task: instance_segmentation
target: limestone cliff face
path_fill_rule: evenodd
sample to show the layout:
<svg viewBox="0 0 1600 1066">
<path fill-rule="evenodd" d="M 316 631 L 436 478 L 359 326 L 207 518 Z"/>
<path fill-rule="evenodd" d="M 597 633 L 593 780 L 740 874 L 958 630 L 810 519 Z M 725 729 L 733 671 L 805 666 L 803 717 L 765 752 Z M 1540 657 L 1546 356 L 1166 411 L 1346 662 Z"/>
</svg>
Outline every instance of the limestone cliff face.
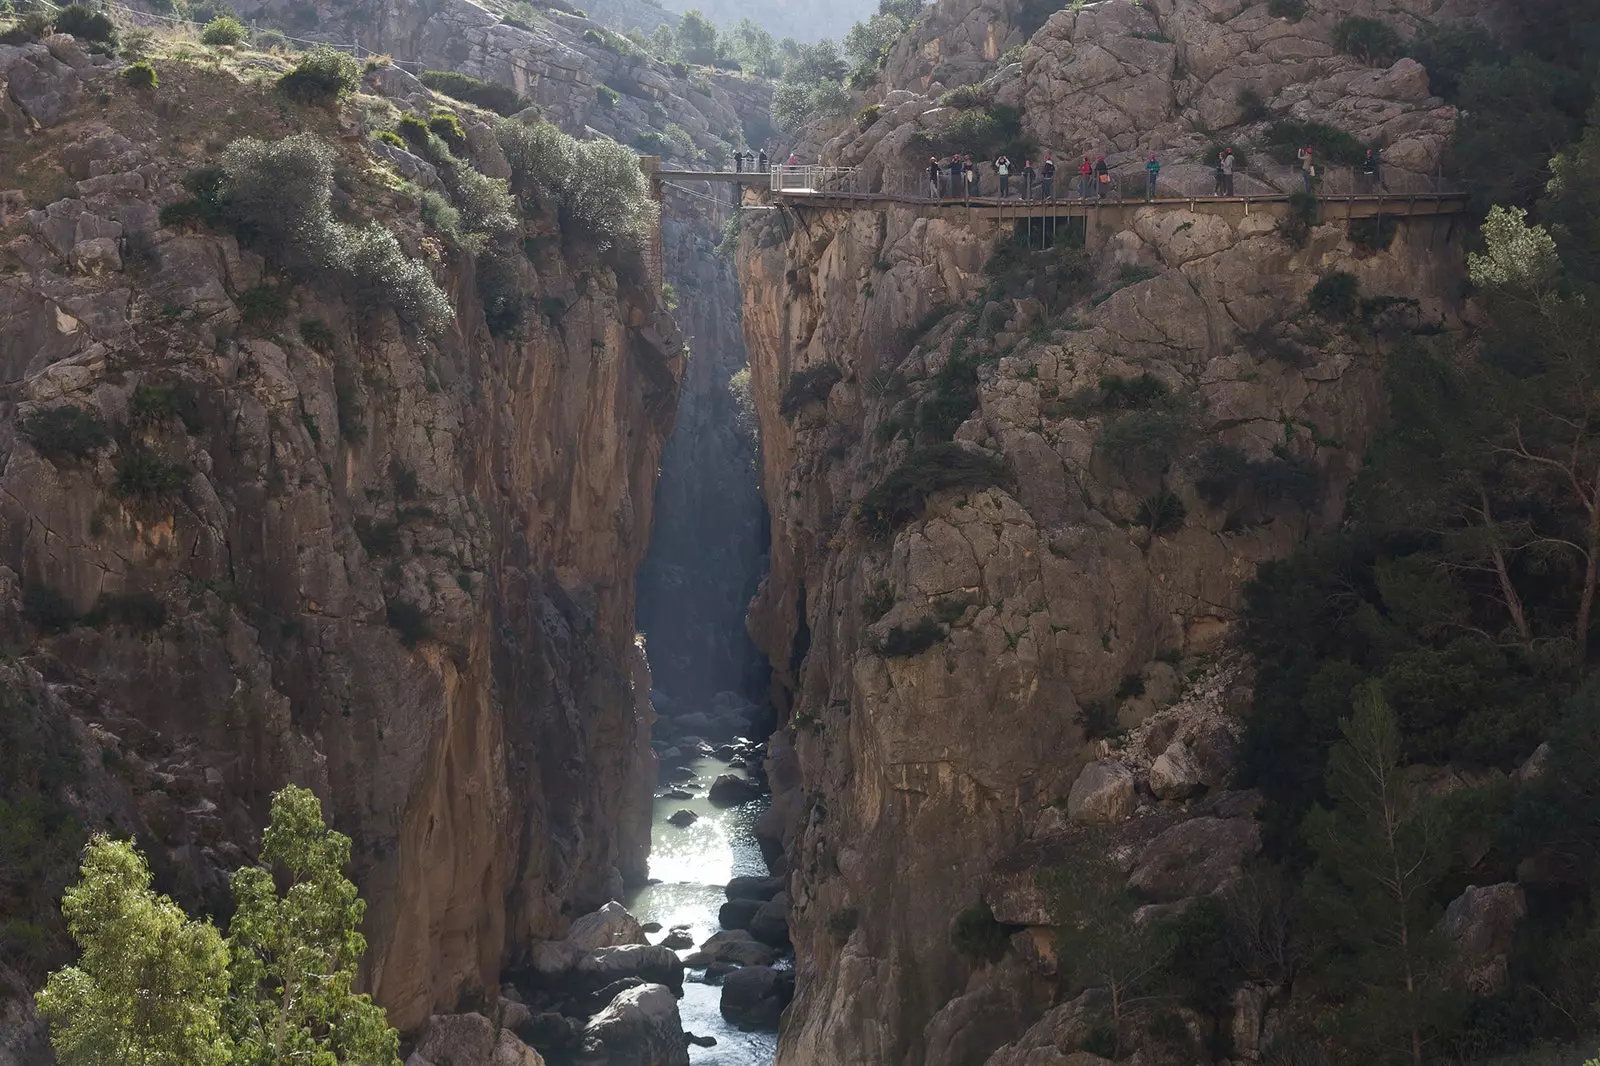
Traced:
<svg viewBox="0 0 1600 1066">
<path fill-rule="evenodd" d="M 643 872 L 654 759 L 648 748 L 648 676 L 634 638 L 634 572 L 648 544 L 655 476 L 683 372 L 675 330 L 650 283 L 546 222 L 531 228 L 517 283 L 536 308 L 516 341 L 488 334 L 470 258 L 424 239 L 415 199 L 369 155 L 354 121 L 288 108 L 225 72 L 168 62 L 155 95 L 126 89 L 65 37 L 0 53 L 13 90 L 0 146 L 10 180 L 0 240 L 0 561 L 10 626 L 21 608 L 31 670 L 75 696 L 67 705 L 97 785 L 78 790 L 83 820 L 141 834 L 167 887 L 192 904 L 223 904 L 226 875 L 251 854 L 270 791 L 291 780 L 316 788 L 337 827 L 354 837 L 357 881 L 369 902 L 370 986 L 403 1030 L 495 982 L 529 938 L 559 935 L 571 915 L 603 902 Z M 388 313 L 354 306 L 335 287 L 292 285 L 229 234 L 162 225 L 159 208 L 188 196 L 179 179 L 241 132 L 274 138 L 305 127 L 340 144 L 340 210 L 384 222 L 411 256 L 422 257 L 456 309 L 453 328 L 428 341 Z M 29 419 L 71 405 L 110 431 L 80 458 L 46 455 Z M 487 170 L 505 166 L 478 132 Z"/>
<path fill-rule="evenodd" d="M 1257 566 L 1338 519 L 1350 481 L 1382 413 L 1384 344 L 1371 332 L 1311 316 L 1306 299 L 1319 278 L 1346 271 L 1414 328 L 1455 326 L 1461 260 L 1449 220 L 1402 221 L 1386 248 L 1360 244 L 1330 211 L 1300 244 L 1271 213 L 1134 206 L 1090 220 L 1081 252 L 1036 253 L 1023 276 L 986 273 L 986 262 L 1013 226 L 969 221 L 959 209 L 931 218 L 899 206 L 872 212 L 804 210 L 748 228 L 741 248 L 747 334 L 763 442 L 763 485 L 773 521 L 772 570 L 751 615 L 787 725 L 771 740 L 774 812 L 765 828 L 788 848 L 800 982 L 780 1043 L 779 1064 L 979 1064 L 1048 1005 L 1048 982 L 1014 951 L 1002 966 L 974 972 L 950 945 L 951 922 L 966 906 L 991 900 L 994 868 L 1030 838 L 1051 803 L 1065 804 L 1084 766 L 1099 754 L 1081 724 L 1104 709 L 1132 729 L 1180 694 L 1166 659 L 1192 661 L 1222 649 L 1244 584 Z M 1052 18 L 1010 71 L 1028 130 L 1124 118 L 1101 101 L 1135 94 L 1142 67 L 1109 57 L 1094 87 L 1046 65 L 1056 47 L 1069 65 L 1165 44 L 1135 36 L 1149 9 L 1106 3 Z M 868 492 L 915 466 L 930 423 L 958 401 L 954 445 L 973 464 L 1005 470 L 926 497 L 925 506 L 871 529 L 860 511 Z M 893 88 L 873 125 L 839 134 L 824 155 L 890 181 L 916 172 L 919 129 L 937 129 L 945 113 L 925 96 Z M 1386 102 L 1384 131 L 1427 171 L 1452 119 L 1422 85 Z M 1205 142 L 1185 120 L 1187 104 L 1163 91 L 1128 136 L 1178 166 Z M 1160 462 L 1123 436 L 1142 424 L 1103 391 L 1140 377 L 1175 406 Z M 1295 470 L 1306 493 L 1248 497 L 1208 479 L 1206 454 Z M 1228 25 L 1229 12 L 1183 3 L 1155 5 L 1164 18 Z M 1231 806 L 1218 816 L 1246 854 L 1252 842 Z M 959 389 L 961 362 L 976 366 L 970 395 Z M 1404 62 L 1370 79 L 1412 79 Z M 1002 1015 L 985 995 L 1011 987 Z M 967 988 L 966 1013 L 940 1010 Z"/>
</svg>

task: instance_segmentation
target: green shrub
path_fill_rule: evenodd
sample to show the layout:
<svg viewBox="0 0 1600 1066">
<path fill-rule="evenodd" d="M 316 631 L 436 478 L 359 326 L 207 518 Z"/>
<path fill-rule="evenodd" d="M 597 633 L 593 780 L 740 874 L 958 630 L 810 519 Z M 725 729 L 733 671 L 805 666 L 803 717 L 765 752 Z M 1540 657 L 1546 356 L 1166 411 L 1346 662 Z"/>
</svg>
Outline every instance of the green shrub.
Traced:
<svg viewBox="0 0 1600 1066">
<path fill-rule="evenodd" d="M 131 88 L 144 90 L 154 90 L 158 87 L 159 81 L 156 70 L 149 62 L 141 60 L 126 67 L 121 71 L 120 76 Z"/>
<path fill-rule="evenodd" d="M 11 27 L 0 33 L 0 44 L 19 45 L 42 39 L 54 32 L 51 16 L 43 11 L 30 11 L 25 14 Z"/>
<path fill-rule="evenodd" d="M 24 588 L 22 600 L 22 616 L 43 632 L 50 633 L 66 631 L 78 621 L 79 617 L 65 597 L 48 586 L 37 583 L 30 583 Z"/>
<path fill-rule="evenodd" d="M 1082 703 L 1075 714 L 1074 719 L 1088 740 L 1094 740 L 1112 736 L 1119 731 L 1116 706 L 1109 701 L 1096 700 Z"/>
<path fill-rule="evenodd" d="M 1263 94 L 1256 88 L 1250 86 L 1240 87 L 1236 95 L 1236 102 L 1240 110 L 1239 122 L 1244 123 L 1253 123 L 1267 118 L 1270 112 Z M 1214 163 L 1215 155 L 1211 155 L 1204 161 L 1209 164 Z"/>
<path fill-rule="evenodd" d="M 859 919 L 859 914 L 856 908 L 848 907 L 832 911 L 827 921 L 827 930 L 833 939 L 841 943 L 848 940 L 858 925 Z"/>
<path fill-rule="evenodd" d="M 886 658 L 906 657 L 917 655 L 943 640 L 947 634 L 944 626 L 934 619 L 925 617 L 913 623 L 893 626 L 882 639 L 877 648 L 878 652 Z"/>
<path fill-rule="evenodd" d="M 1281 18 L 1287 18 L 1294 21 L 1299 21 L 1306 13 L 1308 9 L 1308 0 L 1268 0 L 1268 12 L 1272 17 Z"/>
<path fill-rule="evenodd" d="M 598 104 L 603 107 L 614 108 L 620 99 L 620 93 L 606 85 L 602 84 L 596 86 L 595 91 Z"/>
<path fill-rule="evenodd" d="M 300 60 L 294 68 L 279 79 L 278 86 L 290 98 L 307 105 L 329 106 L 356 90 L 360 83 L 360 66 L 353 57 L 328 45 L 318 45 L 313 51 Z"/>
<path fill-rule="evenodd" d="M 400 135 L 391 130 L 383 130 L 374 134 L 374 140 L 384 143 L 403 150 L 409 150 L 407 143 Z"/>
<path fill-rule="evenodd" d="M 240 296 L 238 302 L 243 323 L 247 328 L 262 329 L 273 326 L 287 315 L 289 303 L 287 290 L 267 282 L 252 287 Z"/>
<path fill-rule="evenodd" d="M 420 216 L 422 221 L 448 240 L 452 245 L 461 246 L 463 239 L 461 224 L 461 214 L 440 192 L 429 190 L 423 193 L 420 202 Z"/>
<path fill-rule="evenodd" d="M 1361 219 L 1353 219 L 1348 222 L 1347 234 L 1352 244 L 1363 251 L 1372 252 L 1385 250 L 1391 245 L 1398 231 L 1398 222 L 1393 215 L 1385 214 Z"/>
<path fill-rule="evenodd" d="M 983 84 L 970 84 L 946 91 L 938 100 L 938 106 L 959 109 L 969 109 L 985 107 L 992 102 L 992 92 L 984 88 Z"/>
<path fill-rule="evenodd" d="M 299 332 L 302 339 L 308 346 L 324 354 L 332 353 L 336 338 L 332 329 L 322 320 L 314 318 L 304 318 L 299 325 Z"/>
<path fill-rule="evenodd" d="M 1320 164 L 1358 165 L 1363 159 L 1367 148 L 1356 137 L 1336 127 L 1321 123 L 1287 119 L 1273 122 L 1266 134 L 1265 147 L 1273 159 L 1280 164 L 1293 164 L 1297 162 L 1299 149 L 1310 146 Z"/>
<path fill-rule="evenodd" d="M 863 596 L 861 603 L 862 619 L 869 624 L 878 621 L 896 604 L 897 598 L 892 584 L 885 580 L 879 580 L 872 585 Z"/>
<path fill-rule="evenodd" d="M 984 109 L 958 110 L 937 134 L 919 133 L 913 139 L 920 151 L 944 158 L 954 153 L 971 154 L 975 160 L 989 160 L 1003 153 L 1015 160 L 1033 158 L 1036 147 L 1034 142 L 1024 136 L 1020 110 L 1011 106 L 993 105 Z"/>
<path fill-rule="evenodd" d="M 881 106 L 874 104 L 864 108 L 857 114 L 856 121 L 858 129 L 865 131 L 877 122 L 881 113 Z"/>
<path fill-rule="evenodd" d="M 1007 951 L 1012 930 L 998 922 L 988 904 L 981 901 L 959 912 L 952 924 L 950 932 L 950 945 L 961 955 L 977 963 L 991 964 L 998 961 Z"/>
<path fill-rule="evenodd" d="M 211 46 L 236 46 L 244 42 L 248 36 L 248 29 L 236 18 L 224 15 L 214 19 L 204 26 L 200 38 L 202 43 Z"/>
<path fill-rule="evenodd" d="M 95 606 L 83 619 L 84 623 L 97 628 L 112 624 L 124 625 L 143 632 L 159 630 L 166 622 L 168 617 L 166 606 L 157 596 L 147 591 L 118 593 L 101 593 Z"/>
<path fill-rule="evenodd" d="M 466 242 L 475 250 L 491 239 L 511 235 L 521 227 L 521 218 L 516 200 L 504 179 L 492 178 L 469 165 L 452 163 L 442 167 L 442 176 L 460 216 L 460 228 Z"/>
<path fill-rule="evenodd" d="M 431 130 L 426 122 L 414 115 L 404 114 L 397 120 L 396 131 L 399 138 L 413 151 L 420 155 L 428 155 Z"/>
<path fill-rule="evenodd" d="M 513 89 L 504 85 L 488 83 L 466 75 L 450 71 L 426 70 L 419 76 L 424 85 L 435 91 L 476 105 L 504 116 L 513 115 L 527 107 L 528 103 Z"/>
<path fill-rule="evenodd" d="M 799 371 L 791 375 L 780 400 L 779 409 L 781 415 L 789 419 L 811 404 L 825 402 L 832 389 L 843 377 L 838 367 L 830 363 L 822 363 Z"/>
<path fill-rule="evenodd" d="M 129 406 L 130 419 L 137 425 L 154 425 L 173 417 L 179 418 L 189 434 L 198 433 L 203 427 L 197 397 L 188 383 L 171 384 L 141 384 L 133 392 Z"/>
<path fill-rule="evenodd" d="M 419 643 L 432 637 L 432 632 L 427 616 L 420 606 L 406 600 L 397 600 L 387 605 L 386 616 L 386 624 L 398 633 L 405 647 L 413 648 Z"/>
<path fill-rule="evenodd" d="M 110 443 L 111 434 L 98 412 L 73 405 L 61 405 L 35 411 L 22 420 L 20 429 L 39 453 L 53 462 L 87 459 Z"/>
<path fill-rule="evenodd" d="M 454 311 L 446 295 L 435 282 L 426 265 L 406 257 L 394 235 L 380 223 L 373 222 L 361 229 L 347 232 L 343 264 L 351 283 L 353 295 L 358 304 L 368 308 L 391 307 L 405 320 L 430 329 L 443 328 L 454 318 Z"/>
<path fill-rule="evenodd" d="M 1098 383 L 1099 393 L 1099 407 L 1110 410 L 1137 410 L 1152 407 L 1165 402 L 1170 395 L 1170 388 L 1162 380 L 1147 371 L 1131 378 L 1109 374 L 1101 376 Z"/>
<path fill-rule="evenodd" d="M 1183 526 L 1186 515 L 1186 510 L 1181 500 L 1170 491 L 1163 491 L 1141 501 L 1136 516 L 1135 523 L 1148 529 L 1153 536 L 1159 536 L 1176 531 Z"/>
<path fill-rule="evenodd" d="M 1367 62 L 1376 63 L 1388 63 L 1402 55 L 1403 45 L 1397 32 L 1387 24 L 1377 19 L 1365 17 L 1346 17 L 1336 24 L 1334 32 L 1334 44 L 1338 50 Z"/>
<path fill-rule="evenodd" d="M 900 465 L 864 496 L 859 506 L 858 519 L 863 529 L 871 535 L 886 535 L 914 520 L 921 514 L 928 496 L 935 492 L 957 488 L 979 489 L 1004 483 L 1010 475 L 1003 459 L 949 442 L 941 442 L 914 449 Z"/>
<path fill-rule="evenodd" d="M 287 51 L 289 46 L 288 38 L 280 31 L 273 29 L 260 29 L 253 34 L 252 41 L 255 47 L 262 51 Z"/>
<path fill-rule="evenodd" d="M 1318 215 L 1318 202 L 1315 196 L 1302 190 L 1297 190 L 1290 194 L 1286 216 L 1278 222 L 1278 230 L 1289 243 L 1302 249 L 1309 241 L 1311 230 L 1316 223 Z"/>
<path fill-rule="evenodd" d="M 1495 38 L 1483 26 L 1475 23 L 1442 24 L 1429 22 L 1423 25 L 1409 44 L 1408 53 L 1426 68 L 1431 92 L 1451 102 L 1458 99 L 1466 71 L 1477 65 L 1489 66 L 1504 63 L 1504 55 Z"/>
<path fill-rule="evenodd" d="M 1238 499 L 1241 492 L 1260 504 L 1287 501 L 1306 508 L 1315 503 L 1319 489 L 1319 478 L 1314 464 L 1278 448 L 1269 460 L 1251 460 L 1237 447 L 1224 444 L 1212 444 L 1195 460 L 1194 483 L 1198 494 L 1212 506 L 1222 507 Z"/>
<path fill-rule="evenodd" d="M 368 555 L 376 558 L 396 555 L 401 549 L 400 527 L 397 522 L 390 520 L 375 522 L 363 515 L 355 520 L 354 527 L 357 537 Z"/>
<path fill-rule="evenodd" d="M 1164 473 L 1180 446 L 1190 433 L 1190 426 L 1183 412 L 1160 408 L 1130 410 L 1104 426 L 1096 442 L 1096 449 L 1115 464 L 1128 481 L 1135 482 Z"/>
<path fill-rule="evenodd" d="M 1348 320 L 1355 317 L 1360 307 L 1360 281 L 1355 275 L 1344 271 L 1334 271 L 1319 278 L 1308 294 L 1306 303 L 1309 310 L 1330 320 Z"/>
<path fill-rule="evenodd" d="M 660 215 L 635 152 L 610 140 L 578 141 L 543 121 L 527 124 L 509 119 L 499 123 L 496 134 L 513 171 L 511 190 L 527 204 L 553 207 L 564 221 L 592 236 L 601 250 L 618 241 L 641 247 L 653 231 Z"/>
<path fill-rule="evenodd" d="M 436 111 L 431 114 L 427 126 L 428 130 L 443 140 L 453 154 L 465 156 L 468 146 L 467 137 L 458 117 L 454 113 L 445 111 Z"/>
<path fill-rule="evenodd" d="M 83 4 L 71 4 L 60 9 L 55 13 L 53 21 L 55 32 L 70 35 L 80 40 L 114 49 L 117 42 L 117 30 L 109 15 Z"/>
<path fill-rule="evenodd" d="M 180 462 L 169 462 L 146 450 L 134 449 L 124 453 L 117 461 L 114 491 L 123 497 L 153 501 L 168 499 L 182 492 L 190 480 L 191 472 L 188 466 Z"/>
<path fill-rule="evenodd" d="M 478 262 L 476 280 L 479 298 L 483 305 L 487 328 L 492 336 L 500 338 L 513 338 L 520 335 L 526 312 L 526 302 L 518 267 L 513 257 L 497 252 L 490 252 L 481 256 Z"/>
</svg>

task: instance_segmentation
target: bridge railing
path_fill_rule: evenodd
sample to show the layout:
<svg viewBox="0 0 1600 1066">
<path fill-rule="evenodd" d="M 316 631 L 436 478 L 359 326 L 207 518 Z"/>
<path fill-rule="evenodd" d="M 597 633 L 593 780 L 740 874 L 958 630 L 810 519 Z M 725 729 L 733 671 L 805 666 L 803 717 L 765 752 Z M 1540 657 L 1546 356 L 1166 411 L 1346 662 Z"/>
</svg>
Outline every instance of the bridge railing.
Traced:
<svg viewBox="0 0 1600 1066">
<path fill-rule="evenodd" d="M 851 168 L 808 166 L 773 168 L 773 192 L 827 194 L 917 202 L 1000 200 L 999 177 L 988 163 L 978 165 L 975 189 L 958 179 L 952 184 L 948 168 L 941 168 L 936 191 L 926 172 L 869 172 Z M 1299 166 L 1254 162 L 1236 169 L 1229 183 L 1218 182 L 1214 167 L 1196 163 L 1165 164 L 1159 174 L 1155 193 L 1157 199 L 1282 197 L 1306 189 L 1304 173 Z M 1319 164 L 1310 185 L 1317 196 L 1429 197 L 1464 193 L 1464 187 L 1443 177 L 1381 167 L 1373 174 L 1351 166 L 1325 167 Z M 1146 199 L 1148 177 L 1144 169 L 1127 166 L 1111 170 L 1104 184 L 1093 175 L 1084 183 L 1077 172 L 1061 168 L 1049 186 L 1037 175 L 1030 181 L 1019 174 L 1010 175 L 1007 200 L 1094 201 L 1134 201 Z"/>
</svg>

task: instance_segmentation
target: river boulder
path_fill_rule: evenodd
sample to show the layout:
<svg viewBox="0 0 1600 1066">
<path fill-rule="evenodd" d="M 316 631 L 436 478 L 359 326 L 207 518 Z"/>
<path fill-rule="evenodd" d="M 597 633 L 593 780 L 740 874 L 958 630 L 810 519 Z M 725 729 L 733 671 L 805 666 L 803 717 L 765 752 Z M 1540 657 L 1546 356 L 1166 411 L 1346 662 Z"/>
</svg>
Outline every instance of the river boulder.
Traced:
<svg viewBox="0 0 1600 1066">
<path fill-rule="evenodd" d="M 619 902 L 611 901 L 592 913 L 581 916 L 572 923 L 565 940 L 582 951 L 589 952 L 601 948 L 623 945 L 649 943 L 641 925 Z"/>
<path fill-rule="evenodd" d="M 699 949 L 685 960 L 687 967 L 703 968 L 717 963 L 736 966 L 769 966 L 775 959 L 777 953 L 773 948 L 755 939 L 746 929 L 723 930 L 709 938 Z"/>
<path fill-rule="evenodd" d="M 646 984 L 623 992 L 585 1026 L 579 1062 L 581 1066 L 689 1066 L 687 1046 L 676 997 L 670 989 L 658 984 Z"/>
<path fill-rule="evenodd" d="M 720 906 L 718 918 L 720 926 L 725 930 L 744 930 L 749 928 L 751 922 L 765 905 L 765 901 L 754 899 L 732 899 Z"/>
<path fill-rule="evenodd" d="M 722 774 L 715 779 L 709 791 L 708 798 L 712 804 L 722 807 L 735 806 L 758 798 L 761 793 L 758 785 L 753 781 L 731 774 Z"/>
<path fill-rule="evenodd" d="M 683 981 L 684 965 L 675 952 L 665 947 L 645 944 L 631 944 L 595 950 L 580 961 L 575 972 L 581 984 L 595 990 L 627 977 L 639 977 L 648 982 L 667 986 L 675 993 L 681 993 Z"/>
<path fill-rule="evenodd" d="M 760 900 L 764 902 L 770 900 L 785 888 L 786 878 L 779 876 L 764 877 L 738 876 L 729 881 L 725 889 L 726 896 L 729 900 L 746 899 Z"/>
<path fill-rule="evenodd" d="M 788 913 L 791 901 L 787 892 L 781 892 L 771 900 L 763 904 L 750 921 L 747 929 L 755 939 L 777 948 L 786 948 L 790 942 L 788 926 Z"/>
<path fill-rule="evenodd" d="M 793 998 L 795 977 L 793 971 L 779 971 L 766 966 L 748 966 L 729 973 L 724 981 L 719 1010 L 726 1019 L 740 1026 L 762 1029 L 776 1029 L 783 1011 Z"/>
<path fill-rule="evenodd" d="M 543 1057 L 520 1039 L 509 1028 L 501 1029 L 482 1014 L 465 1014 L 432 1016 L 416 1049 L 407 1061 L 407 1066 L 546 1066 Z"/>
<path fill-rule="evenodd" d="M 668 823 L 679 828 L 686 828 L 698 821 L 699 817 L 692 809 L 680 809 L 667 818 Z"/>
</svg>

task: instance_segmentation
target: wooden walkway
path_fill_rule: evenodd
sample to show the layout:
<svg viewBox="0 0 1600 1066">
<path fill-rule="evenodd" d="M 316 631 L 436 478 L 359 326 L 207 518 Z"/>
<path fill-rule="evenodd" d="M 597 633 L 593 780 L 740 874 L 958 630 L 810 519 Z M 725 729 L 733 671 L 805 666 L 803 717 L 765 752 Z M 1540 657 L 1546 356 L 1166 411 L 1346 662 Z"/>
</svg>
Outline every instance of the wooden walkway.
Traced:
<svg viewBox="0 0 1600 1066">
<path fill-rule="evenodd" d="M 1275 215 L 1287 214 L 1291 198 L 1288 194 L 1265 194 L 1229 197 L 1223 196 L 1158 197 L 1154 199 L 1072 199 L 1037 200 L 978 198 L 967 200 L 940 200 L 890 195 L 831 192 L 790 192 L 766 194 L 775 202 L 791 208 L 858 209 L 889 205 L 910 209 L 923 216 L 992 221 L 1079 217 L 1092 219 L 1129 215 L 1143 208 L 1185 209 L 1198 213 L 1247 215 L 1263 211 Z M 1321 194 L 1316 199 L 1323 219 L 1355 219 L 1385 216 L 1437 216 L 1461 214 L 1467 209 L 1467 193 L 1413 194 L 1377 194 Z"/>
</svg>

